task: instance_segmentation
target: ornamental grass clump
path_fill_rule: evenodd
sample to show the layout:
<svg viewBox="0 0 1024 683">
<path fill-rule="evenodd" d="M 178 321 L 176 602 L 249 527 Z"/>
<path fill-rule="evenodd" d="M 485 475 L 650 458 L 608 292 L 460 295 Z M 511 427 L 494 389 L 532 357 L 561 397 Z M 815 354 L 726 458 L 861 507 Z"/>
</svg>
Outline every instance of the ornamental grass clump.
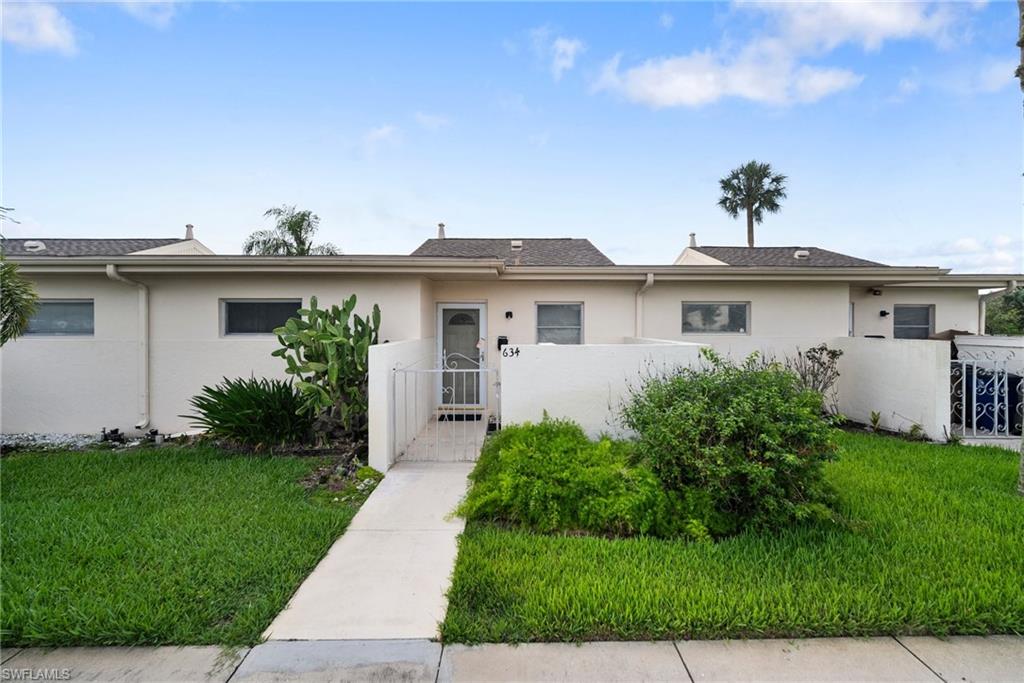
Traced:
<svg viewBox="0 0 1024 683">
<path fill-rule="evenodd" d="M 313 433 L 313 419 L 300 411 L 303 399 L 290 382 L 275 379 L 253 378 L 225 379 L 215 386 L 204 386 L 199 394 L 189 400 L 195 412 L 187 416 L 195 426 L 202 427 L 212 436 L 259 450 L 306 443 L 311 441 Z"/>
<path fill-rule="evenodd" d="M 764 363 L 754 355 L 738 366 L 705 349 L 702 368 L 683 368 L 672 373 L 647 379 L 629 398 L 622 411 L 623 423 L 636 433 L 635 452 L 639 462 L 649 467 L 668 491 L 686 496 L 698 491 L 709 497 L 713 513 L 704 519 L 712 536 L 726 536 L 748 528 L 780 528 L 803 520 L 832 518 L 832 494 L 823 477 L 823 464 L 836 456 L 836 430 L 830 418 L 824 416 L 822 395 L 806 388 L 796 374 L 776 363 Z"/>
</svg>

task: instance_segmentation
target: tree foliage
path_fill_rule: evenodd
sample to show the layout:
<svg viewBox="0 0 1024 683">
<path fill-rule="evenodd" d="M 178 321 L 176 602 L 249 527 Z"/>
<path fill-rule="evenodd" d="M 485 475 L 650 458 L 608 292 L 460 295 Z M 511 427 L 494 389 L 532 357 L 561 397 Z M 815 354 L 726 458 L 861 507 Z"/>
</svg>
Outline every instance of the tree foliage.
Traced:
<svg viewBox="0 0 1024 683">
<path fill-rule="evenodd" d="M 1024 288 L 1019 288 L 1014 291 L 1003 295 L 987 303 L 985 333 L 992 335 L 1024 335 Z"/>
<path fill-rule="evenodd" d="M 34 285 L 19 274 L 17 265 L 5 259 L 0 252 L 0 346 L 22 335 L 27 328 L 30 319 L 36 310 L 38 298 Z"/>
<path fill-rule="evenodd" d="M 786 176 L 775 172 L 769 164 L 753 160 L 735 169 L 719 181 L 722 194 L 717 204 L 733 218 L 737 218 L 741 212 L 745 213 L 747 221 L 747 238 L 749 247 L 754 247 L 754 223 L 761 224 L 765 213 L 777 213 L 781 208 L 781 200 L 786 198 Z"/>
<path fill-rule="evenodd" d="M 243 247 L 244 254 L 253 255 L 273 255 L 294 256 L 317 255 L 336 255 L 341 252 L 333 243 L 314 244 L 313 239 L 319 227 L 320 217 L 308 210 L 297 210 L 295 206 L 284 205 L 266 210 L 264 217 L 275 219 L 275 228 L 253 232 L 247 239 Z"/>
</svg>

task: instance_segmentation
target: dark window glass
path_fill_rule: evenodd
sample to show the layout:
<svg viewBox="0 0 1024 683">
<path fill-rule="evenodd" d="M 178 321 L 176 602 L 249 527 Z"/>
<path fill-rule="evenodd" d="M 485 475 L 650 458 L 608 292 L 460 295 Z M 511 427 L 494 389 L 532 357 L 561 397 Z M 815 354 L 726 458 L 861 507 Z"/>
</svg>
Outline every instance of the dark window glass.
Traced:
<svg viewBox="0 0 1024 683">
<path fill-rule="evenodd" d="M 301 300 L 290 300 L 286 301 L 225 301 L 225 334 L 270 334 L 276 328 L 284 325 L 289 318 L 296 317 L 296 312 L 301 306 Z"/>
<path fill-rule="evenodd" d="M 933 325 L 933 307 L 929 305 L 895 305 L 893 317 L 894 321 L 894 338 L 903 339 L 927 339 L 934 332 Z"/>
<path fill-rule="evenodd" d="M 48 301 L 43 300 L 38 303 L 36 312 L 30 320 L 25 334 L 36 335 L 94 335 L 94 302 L 89 300 Z"/>
<path fill-rule="evenodd" d="M 582 344 L 582 304 L 537 304 L 537 343 L 572 344 Z"/>
<path fill-rule="evenodd" d="M 745 334 L 749 331 L 748 323 L 749 303 L 696 303 L 682 302 L 682 333 L 736 333 Z"/>
</svg>

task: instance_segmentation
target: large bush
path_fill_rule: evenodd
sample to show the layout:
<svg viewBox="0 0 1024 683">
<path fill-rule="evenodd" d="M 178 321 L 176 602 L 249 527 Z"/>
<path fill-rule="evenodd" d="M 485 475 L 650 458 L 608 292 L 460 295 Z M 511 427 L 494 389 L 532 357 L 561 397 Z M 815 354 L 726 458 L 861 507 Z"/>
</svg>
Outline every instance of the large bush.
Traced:
<svg viewBox="0 0 1024 683">
<path fill-rule="evenodd" d="M 190 402 L 195 411 L 189 417 L 194 425 L 205 428 L 209 434 L 251 447 L 272 449 L 277 446 L 299 444 L 311 441 L 313 422 L 312 417 L 299 411 L 303 400 L 291 383 L 273 379 L 225 379 L 222 383 L 212 387 L 206 386 Z"/>
<path fill-rule="evenodd" d="M 696 538 L 706 538 L 706 529 L 697 519 L 707 514 L 709 500 L 704 496 L 667 491 L 649 468 L 631 463 L 631 444 L 603 438 L 597 441 L 589 440 L 580 427 L 572 422 L 545 418 L 541 423 L 508 426 L 485 441 L 479 461 L 471 476 L 473 486 L 458 512 L 469 520 L 484 520 L 521 525 L 542 532 L 583 532 L 619 536 L 643 534 L 668 537 L 684 534 Z M 705 513 L 694 512 L 703 506 Z"/>
<path fill-rule="evenodd" d="M 709 351 L 705 351 L 705 366 L 648 379 L 623 408 L 623 420 L 636 434 L 636 456 L 651 468 L 668 490 L 678 492 L 698 490 L 710 495 L 715 513 L 706 519 L 713 536 L 732 534 L 748 526 L 776 528 L 802 519 L 830 517 L 830 493 L 823 477 L 823 464 L 836 454 L 835 429 L 822 415 L 822 395 L 804 388 L 796 375 L 777 364 L 765 364 L 753 356 L 737 367 Z"/>
</svg>

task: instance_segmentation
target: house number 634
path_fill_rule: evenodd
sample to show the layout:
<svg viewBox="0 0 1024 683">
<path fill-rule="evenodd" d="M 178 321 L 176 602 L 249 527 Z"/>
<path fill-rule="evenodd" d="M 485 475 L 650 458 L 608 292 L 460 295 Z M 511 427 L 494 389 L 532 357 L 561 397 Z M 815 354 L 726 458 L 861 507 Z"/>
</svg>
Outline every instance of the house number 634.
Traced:
<svg viewBox="0 0 1024 683">
<path fill-rule="evenodd" d="M 518 346 L 504 346 L 502 349 L 502 357 L 508 358 L 511 357 L 516 357 L 520 355 L 520 350 Z"/>
</svg>

